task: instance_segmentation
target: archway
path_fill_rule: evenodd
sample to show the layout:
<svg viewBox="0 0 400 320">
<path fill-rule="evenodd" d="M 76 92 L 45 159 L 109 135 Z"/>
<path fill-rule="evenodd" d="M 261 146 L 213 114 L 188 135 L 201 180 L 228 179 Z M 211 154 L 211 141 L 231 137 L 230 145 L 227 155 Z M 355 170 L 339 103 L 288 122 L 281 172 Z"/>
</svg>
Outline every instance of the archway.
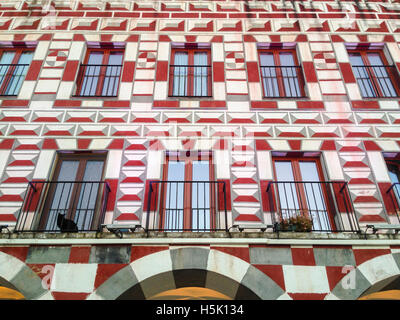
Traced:
<svg viewBox="0 0 400 320">
<path fill-rule="evenodd" d="M 0 266 L 8 266 L 6 267 L 0 268 L 0 279 L 4 279 L 0 282 L 0 286 L 5 288 L 3 293 L 7 292 L 7 295 L 12 295 L 19 298 L 21 294 L 26 300 L 33 300 L 41 298 L 44 299 L 53 299 L 51 293 L 43 286 L 41 278 L 30 268 L 23 262 L 15 257 L 0 251 Z"/>
<path fill-rule="evenodd" d="M 92 300 L 103 299 L 109 300 L 118 299 L 150 299 L 167 294 L 172 295 L 170 290 L 181 289 L 178 293 L 182 299 L 182 291 L 186 293 L 186 298 L 204 297 L 208 294 L 221 297 L 225 296 L 231 299 L 251 299 L 274 300 L 282 296 L 285 292 L 277 283 L 264 273 L 244 260 L 219 250 L 207 247 L 193 246 L 178 247 L 177 246 L 144 256 L 134 261 L 110 277 L 87 298 Z"/>
<path fill-rule="evenodd" d="M 12 284 L 8 281 L 1 277 L 0 278 L 0 300 L 21 300 L 25 299 L 25 296 Z"/>
<path fill-rule="evenodd" d="M 385 254 L 369 260 L 353 268 L 347 275 L 342 278 L 331 292 L 325 298 L 326 300 L 331 299 L 354 300 L 364 297 L 371 293 L 375 295 L 368 297 L 371 298 L 384 295 L 385 294 L 376 294 L 379 290 L 384 289 L 391 290 L 388 288 L 399 288 L 400 264 L 400 253 L 393 253 L 389 254 Z M 392 294 L 397 294 L 396 292 L 392 292 Z"/>
<path fill-rule="evenodd" d="M 366 290 L 359 298 L 359 300 L 400 300 L 400 275 L 396 275 L 383 280 L 376 283 Z"/>
<path fill-rule="evenodd" d="M 201 300 L 214 299 L 223 300 L 259 300 L 260 298 L 251 290 L 244 285 L 223 275 L 211 271 L 191 269 L 185 269 L 161 273 L 146 279 L 127 290 L 116 299 L 121 300 L 143 300 L 147 299 L 152 300 L 158 299 L 169 300 Z"/>
</svg>

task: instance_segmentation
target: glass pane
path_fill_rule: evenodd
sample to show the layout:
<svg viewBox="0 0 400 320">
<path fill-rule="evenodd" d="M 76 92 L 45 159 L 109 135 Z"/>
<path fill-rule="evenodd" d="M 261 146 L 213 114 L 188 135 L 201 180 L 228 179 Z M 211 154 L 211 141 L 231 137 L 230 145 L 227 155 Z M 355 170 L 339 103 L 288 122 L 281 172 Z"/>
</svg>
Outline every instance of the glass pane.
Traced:
<svg viewBox="0 0 400 320">
<path fill-rule="evenodd" d="M 199 231 L 204 230 L 210 229 L 210 191 L 212 187 L 210 184 L 210 169 L 208 161 L 192 161 L 193 170 L 192 177 L 193 175 L 192 192 L 192 228 Z"/>
<path fill-rule="evenodd" d="M 311 217 L 313 222 L 313 228 L 316 230 L 330 230 L 329 215 L 325 201 L 323 188 L 327 187 L 321 183 L 316 163 L 314 161 L 310 162 L 301 161 L 299 164 L 301 175 L 302 180 L 304 183 L 305 203 L 308 213 Z"/>
<path fill-rule="evenodd" d="M 105 74 L 104 81 L 102 88 L 102 96 L 117 96 L 118 88 L 120 73 L 121 73 L 123 53 L 121 52 L 111 52 L 109 56 L 108 66 L 107 66 Z"/>
<path fill-rule="evenodd" d="M 4 51 L 0 59 L 0 86 L 3 85 L 3 81 L 5 81 L 5 77 L 8 72 L 9 69 L 13 59 L 14 59 L 15 53 L 16 52 L 10 51 Z"/>
<path fill-rule="evenodd" d="M 208 78 L 209 68 L 207 67 L 208 63 L 208 56 L 207 52 L 195 52 L 194 56 L 193 77 L 193 96 L 208 96 Z"/>
<path fill-rule="evenodd" d="M 354 75 L 356 77 L 361 93 L 362 97 L 375 97 L 376 95 L 374 89 L 373 84 L 370 77 L 370 70 L 368 70 L 368 66 L 364 66 L 364 63 L 360 54 L 356 53 L 352 53 L 349 55 L 349 59 L 353 69 Z"/>
<path fill-rule="evenodd" d="M 33 56 L 33 52 L 31 51 L 27 51 L 22 53 L 16 66 L 13 66 L 12 69 L 13 70 L 11 78 L 9 79 L 9 83 L 6 90 L 6 94 L 11 95 L 17 95 L 21 87 L 24 80 Z"/>
<path fill-rule="evenodd" d="M 174 56 L 173 77 L 173 96 L 187 96 L 188 74 L 188 52 L 175 52 Z"/>
<path fill-rule="evenodd" d="M 293 54 L 289 52 L 283 52 L 279 54 L 281 66 L 280 69 L 282 74 L 283 84 L 284 85 L 285 97 L 300 97 L 301 93 L 297 74 L 298 70 L 295 65 Z"/>
<path fill-rule="evenodd" d="M 183 229 L 183 222 L 184 200 L 184 183 L 179 183 L 185 181 L 185 163 L 177 161 L 169 161 L 168 166 L 167 189 L 165 201 L 165 206 L 164 227 L 166 230 L 171 229 Z"/>
<path fill-rule="evenodd" d="M 103 52 L 91 52 L 89 56 L 87 64 L 85 68 L 81 88 L 80 95 L 87 96 L 95 96 L 96 94 L 101 68 L 101 66 L 103 59 Z"/>
<path fill-rule="evenodd" d="M 80 185 L 80 194 L 77 206 L 75 212 L 75 217 L 74 219 L 78 226 L 79 230 L 90 230 L 96 206 L 96 202 L 99 189 L 100 186 L 98 182 L 101 181 L 101 177 L 104 163 L 103 161 L 93 160 L 87 161 L 87 162 L 83 178 L 83 181 Z"/>
<path fill-rule="evenodd" d="M 279 197 L 279 205 L 281 212 L 282 218 L 286 219 L 292 216 L 296 216 L 300 210 L 298 199 L 298 185 L 292 182 L 296 180 L 294 178 L 292 164 L 290 161 L 275 161 L 276 178 L 278 182 L 277 185 Z"/>
<path fill-rule="evenodd" d="M 371 67 L 372 73 L 375 78 L 383 97 L 396 97 L 397 95 L 391 79 L 389 75 L 390 70 L 389 67 L 385 66 L 381 57 L 378 53 L 369 53 L 367 54 Z"/>
<path fill-rule="evenodd" d="M 279 90 L 274 60 L 273 53 L 261 53 L 260 56 L 261 72 L 263 81 L 264 93 L 266 97 L 279 97 Z"/>
<path fill-rule="evenodd" d="M 59 226 L 57 225 L 57 221 L 58 215 L 67 215 L 69 210 L 70 202 L 74 186 L 73 180 L 75 181 L 79 165 L 79 161 L 69 161 L 65 160 L 67 161 L 62 161 L 59 174 L 57 178 L 57 182 L 55 185 L 54 195 L 50 207 L 48 217 L 46 225 L 46 230 L 59 230 Z"/>
</svg>

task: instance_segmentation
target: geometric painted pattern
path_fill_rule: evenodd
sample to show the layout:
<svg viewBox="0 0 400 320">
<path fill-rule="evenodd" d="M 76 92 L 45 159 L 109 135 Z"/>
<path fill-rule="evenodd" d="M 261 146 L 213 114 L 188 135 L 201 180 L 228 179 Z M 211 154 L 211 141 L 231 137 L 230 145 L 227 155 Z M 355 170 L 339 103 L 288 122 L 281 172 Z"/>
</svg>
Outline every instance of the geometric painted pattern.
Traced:
<svg viewBox="0 0 400 320">
<path fill-rule="evenodd" d="M 395 247 L 386 249 L 345 246 L 336 247 L 322 246 L 279 246 L 253 245 L 239 247 L 219 245 L 195 246 L 155 245 L 120 245 L 109 247 L 94 245 L 54 246 L 23 246 L 14 248 L 0 247 L 0 262 L 14 268 L 4 268 L 0 270 L 0 276 L 10 282 L 28 299 L 116 299 L 120 297 L 146 299 L 166 290 L 189 286 L 185 281 L 185 272 L 191 271 L 191 285 L 213 289 L 233 299 L 255 299 L 272 300 L 279 299 L 292 300 L 356 299 L 371 286 L 378 282 L 400 274 L 399 253 Z M 135 289 L 136 284 L 140 284 L 140 290 Z M 238 291 L 238 284 L 244 287 Z M 221 282 L 211 280 L 226 279 Z"/>
</svg>

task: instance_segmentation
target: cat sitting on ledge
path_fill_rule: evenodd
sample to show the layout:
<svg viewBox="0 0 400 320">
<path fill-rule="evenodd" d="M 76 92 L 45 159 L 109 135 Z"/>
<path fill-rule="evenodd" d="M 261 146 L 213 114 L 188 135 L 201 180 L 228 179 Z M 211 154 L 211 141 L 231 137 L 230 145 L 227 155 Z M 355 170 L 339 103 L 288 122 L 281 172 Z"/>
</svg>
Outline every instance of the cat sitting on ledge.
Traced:
<svg viewBox="0 0 400 320">
<path fill-rule="evenodd" d="M 61 232 L 78 232 L 78 228 L 75 222 L 72 220 L 65 218 L 65 214 L 63 214 L 59 213 L 57 219 L 57 225 L 59 229 L 60 227 Z"/>
</svg>

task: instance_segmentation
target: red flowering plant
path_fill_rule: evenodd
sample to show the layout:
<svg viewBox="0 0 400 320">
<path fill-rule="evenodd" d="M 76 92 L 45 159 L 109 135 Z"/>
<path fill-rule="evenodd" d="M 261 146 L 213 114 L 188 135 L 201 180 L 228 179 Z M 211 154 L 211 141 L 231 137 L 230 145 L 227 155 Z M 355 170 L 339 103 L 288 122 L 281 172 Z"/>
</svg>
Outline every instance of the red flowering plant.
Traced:
<svg viewBox="0 0 400 320">
<path fill-rule="evenodd" d="M 287 231 L 306 232 L 310 232 L 312 229 L 312 221 L 308 216 L 304 215 L 300 215 L 296 216 L 284 219 L 281 219 L 279 226 L 279 230 L 282 231 Z"/>
</svg>

